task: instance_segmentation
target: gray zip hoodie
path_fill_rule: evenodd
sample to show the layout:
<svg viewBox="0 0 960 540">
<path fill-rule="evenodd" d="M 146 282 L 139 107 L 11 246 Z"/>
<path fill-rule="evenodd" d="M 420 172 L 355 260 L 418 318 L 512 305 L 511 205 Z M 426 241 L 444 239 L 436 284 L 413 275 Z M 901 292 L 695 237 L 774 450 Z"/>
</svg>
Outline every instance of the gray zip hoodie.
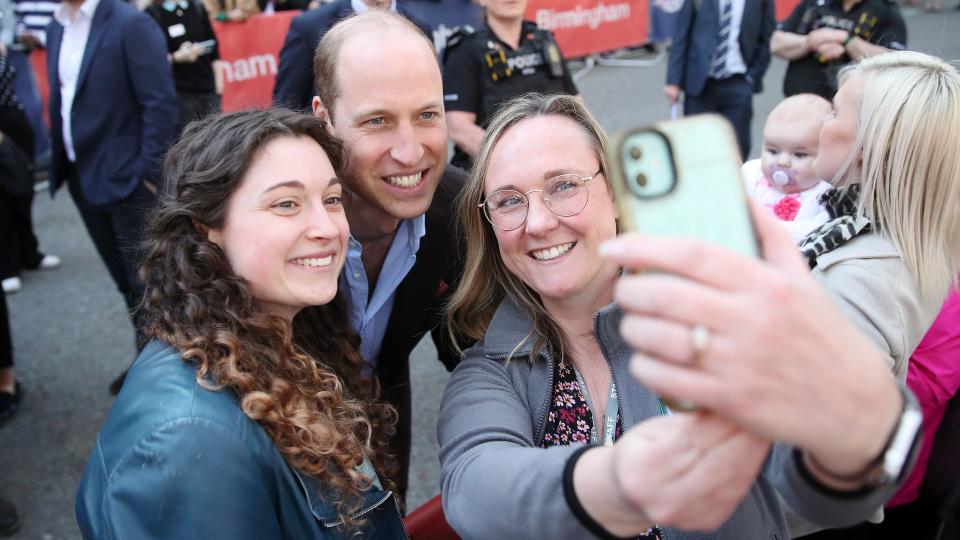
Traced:
<svg viewBox="0 0 960 540">
<path fill-rule="evenodd" d="M 484 340 L 465 352 L 464 358 L 452 375 L 443 395 L 438 423 L 444 512 L 449 523 L 463 539 L 513 538 L 518 539 L 552 538 L 567 539 L 594 537 L 573 514 L 564 497 L 562 475 L 567 460 L 581 445 L 540 449 L 551 395 L 555 359 L 547 352 L 534 362 L 529 361 L 532 342 L 518 346 L 531 331 L 532 324 L 509 298 L 498 307 Z M 713 533 L 696 533 L 667 528 L 661 529 L 665 539 L 759 540 L 790 539 L 779 495 L 798 514 L 824 527 L 844 526 L 863 521 L 894 492 L 895 484 L 853 494 L 838 494 L 827 491 L 801 473 L 793 447 L 776 444 L 753 487 L 727 522 Z M 613 304 L 600 311 L 595 318 L 595 334 L 619 390 L 619 404 L 624 430 L 660 414 L 658 397 L 630 376 L 627 369 L 631 351 L 618 334 L 621 313 Z"/>
</svg>

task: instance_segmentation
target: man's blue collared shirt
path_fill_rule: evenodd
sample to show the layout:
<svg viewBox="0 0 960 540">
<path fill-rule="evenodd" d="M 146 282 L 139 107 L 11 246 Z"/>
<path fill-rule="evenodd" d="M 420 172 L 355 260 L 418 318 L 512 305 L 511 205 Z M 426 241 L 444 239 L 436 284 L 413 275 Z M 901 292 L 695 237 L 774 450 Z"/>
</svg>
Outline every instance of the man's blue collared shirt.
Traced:
<svg viewBox="0 0 960 540">
<path fill-rule="evenodd" d="M 351 236 L 349 240 L 347 257 L 340 279 L 340 287 L 345 288 L 349 304 L 349 315 L 351 325 L 360 337 L 360 352 L 370 365 L 377 366 L 379 354 L 395 300 L 397 288 L 414 265 L 421 238 L 425 235 L 425 215 L 415 218 L 401 221 L 385 259 L 374 291 L 371 297 L 368 281 L 361 258 L 362 245 Z"/>
</svg>

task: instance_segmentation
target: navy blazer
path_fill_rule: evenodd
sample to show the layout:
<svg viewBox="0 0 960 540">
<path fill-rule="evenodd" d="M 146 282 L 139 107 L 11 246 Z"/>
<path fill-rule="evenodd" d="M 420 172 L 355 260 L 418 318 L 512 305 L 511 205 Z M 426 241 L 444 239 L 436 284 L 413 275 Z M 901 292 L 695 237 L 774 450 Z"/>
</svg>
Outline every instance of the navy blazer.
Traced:
<svg viewBox="0 0 960 540">
<path fill-rule="evenodd" d="M 273 100 L 274 104 L 295 109 L 311 109 L 312 99 L 316 94 L 313 78 L 313 62 L 316 46 L 328 30 L 338 22 L 354 13 L 350 0 L 337 0 L 333 2 L 305 12 L 295 17 L 292 21 L 281 50 L 278 70 L 273 91 Z M 402 5 L 397 5 L 397 11 L 410 19 L 429 37 L 432 32 L 429 26 L 419 21 L 405 10 Z"/>
<path fill-rule="evenodd" d="M 669 57 L 667 84 L 679 85 L 687 95 L 697 96 L 702 93 L 708 77 L 719 34 L 719 0 L 685 0 L 676 20 L 675 31 Z M 745 5 L 740 30 L 739 42 L 741 51 L 747 70 L 746 76 L 751 82 L 755 93 L 762 92 L 762 80 L 770 62 L 770 39 L 775 26 L 774 2 L 770 0 L 745 0 Z"/>
<path fill-rule="evenodd" d="M 161 177 L 161 159 L 175 133 L 178 108 L 172 73 L 166 57 L 166 43 L 162 31 L 149 16 L 120 0 L 101 0 L 95 12 L 83 57 L 72 108 L 71 128 L 76 156 L 75 166 L 71 173 L 63 140 L 59 68 L 59 55 L 64 29 L 55 19 L 47 26 L 48 78 L 50 85 L 49 112 L 52 146 L 51 192 L 55 192 L 71 174 L 89 203 L 97 207 L 126 199 L 144 179 L 158 184 Z"/>
</svg>

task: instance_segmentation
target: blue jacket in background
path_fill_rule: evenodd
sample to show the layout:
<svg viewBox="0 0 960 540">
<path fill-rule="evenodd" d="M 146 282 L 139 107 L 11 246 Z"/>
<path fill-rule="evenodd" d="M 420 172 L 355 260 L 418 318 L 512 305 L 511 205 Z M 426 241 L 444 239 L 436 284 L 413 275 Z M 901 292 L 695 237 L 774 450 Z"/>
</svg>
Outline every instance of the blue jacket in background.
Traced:
<svg viewBox="0 0 960 540">
<path fill-rule="evenodd" d="M 348 538 L 352 537 L 336 526 L 335 501 L 319 480 L 291 469 L 264 429 L 242 412 L 237 397 L 230 390 L 208 391 L 197 384 L 195 367 L 182 361 L 178 351 L 156 340 L 148 344 L 130 370 L 122 390 L 98 436 L 78 489 L 75 512 L 84 539 L 174 539 L 235 540 Z M 357 538 L 407 538 L 392 493 L 373 488 L 364 494 L 363 512 L 366 523 Z"/>
<path fill-rule="evenodd" d="M 667 84 L 679 85 L 686 94 L 698 97 L 704 89 L 719 37 L 719 5 L 717 0 L 685 0 L 677 17 L 674 34 L 669 56 Z M 754 93 L 762 92 L 762 80 L 771 60 L 770 40 L 776 24 L 773 0 L 745 0 L 738 41 L 747 71 L 745 75 L 752 85 Z"/>
<path fill-rule="evenodd" d="M 125 199 L 145 180 L 158 183 L 161 177 L 161 160 L 174 135 L 178 112 L 178 105 L 164 37 L 161 30 L 149 16 L 120 0 L 101 0 L 95 12 L 83 57 L 72 108 L 71 128 L 77 160 L 71 175 L 79 185 L 87 201 L 98 207 Z M 48 76 L 50 89 L 49 110 L 52 149 L 51 192 L 56 191 L 67 179 L 69 165 L 63 141 L 59 68 L 60 47 L 65 29 L 54 19 L 47 28 Z"/>
<path fill-rule="evenodd" d="M 294 109 L 309 110 L 315 93 L 313 62 L 315 49 L 326 32 L 339 21 L 348 17 L 354 13 L 350 0 L 337 0 L 296 16 L 292 21 L 280 53 L 278 70 L 273 91 L 273 104 Z M 431 28 L 412 17 L 402 6 L 398 5 L 397 12 L 410 18 L 428 37 L 433 42 Z"/>
</svg>

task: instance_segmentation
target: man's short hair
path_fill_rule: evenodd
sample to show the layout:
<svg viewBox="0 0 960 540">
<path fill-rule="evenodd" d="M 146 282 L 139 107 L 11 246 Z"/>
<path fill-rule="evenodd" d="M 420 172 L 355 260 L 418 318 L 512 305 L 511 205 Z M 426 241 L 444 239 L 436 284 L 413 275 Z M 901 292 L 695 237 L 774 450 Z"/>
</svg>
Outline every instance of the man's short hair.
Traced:
<svg viewBox="0 0 960 540">
<path fill-rule="evenodd" d="M 340 97 L 339 86 L 337 78 L 337 62 L 343 44 L 352 36 L 374 31 L 380 33 L 390 30 L 406 31 L 423 38 L 430 50 L 435 52 L 433 44 L 420 28 L 403 15 L 390 11 L 371 10 L 361 13 L 355 14 L 339 22 L 326 32 L 316 48 L 313 61 L 314 81 L 317 94 L 328 113 L 329 121 L 333 124 L 332 113 L 335 100 Z M 377 66 L 368 66 L 373 70 Z"/>
</svg>

